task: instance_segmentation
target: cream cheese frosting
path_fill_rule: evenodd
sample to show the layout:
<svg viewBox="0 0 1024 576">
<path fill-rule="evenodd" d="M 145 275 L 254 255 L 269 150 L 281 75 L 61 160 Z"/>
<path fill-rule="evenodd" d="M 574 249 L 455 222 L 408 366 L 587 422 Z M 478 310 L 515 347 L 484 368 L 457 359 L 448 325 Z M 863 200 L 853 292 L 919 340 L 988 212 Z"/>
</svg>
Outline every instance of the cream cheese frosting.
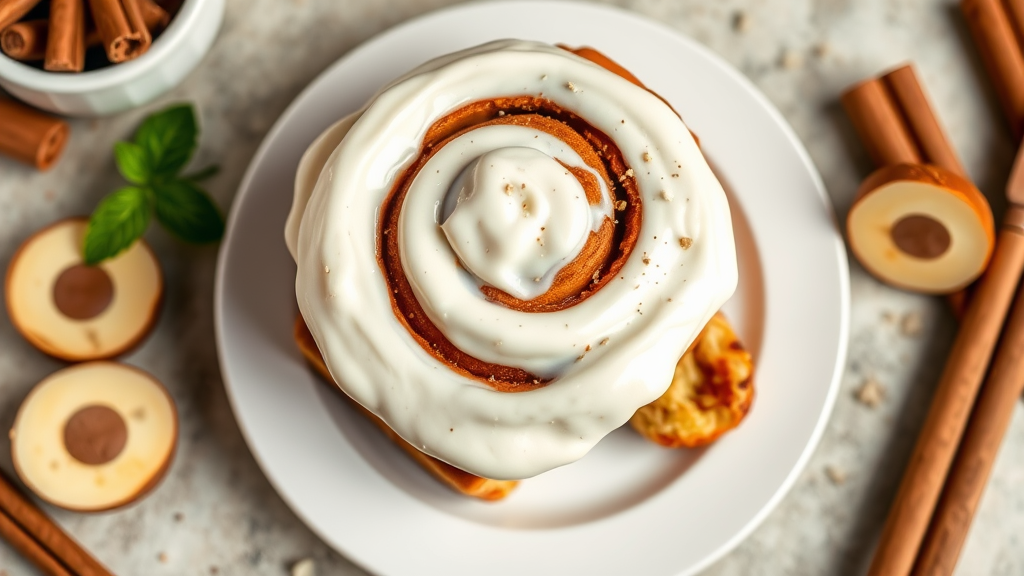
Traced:
<svg viewBox="0 0 1024 576">
<path fill-rule="evenodd" d="M 658 97 L 607 70 L 557 47 L 534 42 L 508 40 L 489 43 L 431 61 L 386 87 L 361 110 L 332 126 L 309 147 L 301 162 L 284 236 L 297 265 L 296 294 L 299 307 L 337 383 L 354 399 L 386 421 L 399 435 L 425 452 L 471 473 L 495 479 L 523 479 L 574 461 L 668 387 L 677 360 L 736 287 L 737 269 L 729 209 L 725 195 L 683 122 Z M 485 298 L 479 287 L 486 283 L 525 300 L 545 290 L 558 270 L 580 250 L 582 238 L 613 214 L 607 189 L 597 207 L 574 202 L 575 184 L 559 176 L 558 165 L 584 166 L 574 151 L 546 133 L 522 126 L 486 126 L 450 142 L 429 160 L 412 182 L 399 218 L 402 268 L 424 312 L 457 349 L 487 362 L 519 368 L 551 380 L 546 386 L 520 393 L 499 392 L 456 372 L 423 349 L 396 316 L 377 260 L 379 209 L 401 173 L 417 158 L 428 127 L 445 115 L 474 101 L 518 95 L 539 95 L 577 114 L 613 140 L 632 169 L 641 197 L 642 224 L 635 248 L 615 278 L 582 302 L 555 312 L 531 313 L 509 309 Z M 517 201 L 504 224 L 493 212 L 502 210 L 503 196 Z M 504 250 L 493 250 L 494 239 L 500 239 Z"/>
<path fill-rule="evenodd" d="M 420 224 L 432 229 L 439 221 L 451 248 L 476 279 L 522 299 L 536 298 L 550 289 L 556 274 L 580 253 L 588 238 L 588 232 L 596 232 L 611 213 L 611 196 L 601 178 L 602 203 L 592 211 L 582 185 L 556 158 L 579 168 L 591 171 L 576 154 L 555 137 L 540 131 L 518 126 L 491 126 L 473 131 L 448 144 L 424 167 L 419 185 L 428 190 L 409 194 L 415 199 L 430 199 L 429 190 L 444 196 L 435 200 L 435 206 L 455 204 L 432 221 L 417 219 Z M 444 179 L 452 172 L 451 161 L 464 165 L 466 154 L 475 155 L 474 147 L 484 151 L 464 169 L 450 190 L 444 191 Z M 518 140 L 543 139 L 533 145 L 548 149 L 507 145 Z M 423 230 L 411 225 L 404 232 L 410 238 L 422 238 Z M 423 257 L 410 254 L 410 261 L 423 261 Z M 435 247 L 433 255 L 443 252 Z M 410 206 L 409 214 L 418 212 Z M 430 257 L 429 247 L 423 256 Z"/>
</svg>

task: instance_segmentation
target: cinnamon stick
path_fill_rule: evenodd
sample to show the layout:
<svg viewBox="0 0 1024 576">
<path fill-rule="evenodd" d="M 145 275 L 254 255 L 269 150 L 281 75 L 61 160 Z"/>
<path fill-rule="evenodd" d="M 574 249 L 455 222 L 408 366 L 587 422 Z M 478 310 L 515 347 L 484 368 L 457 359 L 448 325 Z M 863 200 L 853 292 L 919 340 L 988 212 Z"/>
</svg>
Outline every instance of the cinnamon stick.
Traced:
<svg viewBox="0 0 1024 576">
<path fill-rule="evenodd" d="M 896 102 L 925 162 L 942 167 L 960 176 L 968 177 L 944 130 L 939 123 L 932 106 L 912 65 L 908 64 L 890 71 L 881 78 L 895 102 Z"/>
<path fill-rule="evenodd" d="M 5 29 L 19 20 L 38 4 L 40 0 L 0 0 L 0 30 Z"/>
<path fill-rule="evenodd" d="M 81 72 L 84 67 L 85 45 L 85 25 L 83 0 L 51 0 L 47 45 L 44 69 L 50 71 Z"/>
<path fill-rule="evenodd" d="M 841 96 L 841 101 L 855 129 L 876 166 L 882 166 L 906 163 L 921 164 L 923 160 L 912 135 L 886 86 L 882 81 L 872 78 L 854 86 Z"/>
<path fill-rule="evenodd" d="M 143 21 L 147 29 L 150 31 L 151 35 L 164 29 L 169 23 L 171 17 L 168 11 L 162 7 L 153 0 L 137 0 Z"/>
<path fill-rule="evenodd" d="M 21 61 L 29 61 L 40 60 L 45 57 L 49 22 L 43 19 L 15 23 L 0 32 L 0 48 L 10 58 Z"/>
<path fill-rule="evenodd" d="M 68 567 L 74 576 L 112 576 L 109 571 L 86 551 L 17 489 L 5 475 L 0 472 L 0 512 L 13 521 L 29 536 L 61 563 Z"/>
<path fill-rule="evenodd" d="M 24 557 L 28 560 L 47 576 L 75 576 L 47 550 L 29 535 L 13 520 L 6 514 L 0 511 L 0 536 Z"/>
<path fill-rule="evenodd" d="M 870 79 L 854 86 L 842 95 L 841 101 L 855 129 L 875 163 L 879 167 L 903 163 L 924 163 L 936 165 L 965 178 L 969 178 L 937 117 L 912 65 L 908 64 L 891 71 L 876 79 Z M 967 307 L 968 289 L 948 295 L 947 300 L 955 316 L 961 320 Z"/>
<path fill-rule="evenodd" d="M 870 79 L 854 86 L 842 95 L 841 100 L 857 132 L 878 167 L 903 163 L 932 164 L 966 177 L 966 173 L 938 120 L 912 66 L 908 64 L 891 71 L 876 79 Z"/>
<path fill-rule="evenodd" d="M 45 19 L 34 20 L 19 22 L 10 26 L 0 34 L 0 47 L 8 57 L 21 61 L 42 60 L 45 56 L 48 38 L 49 21 Z M 170 14 L 153 0 L 139 0 L 139 5 L 146 25 L 152 35 L 160 32 L 166 27 L 170 19 Z M 90 20 L 85 27 L 84 43 L 86 48 L 100 45 L 101 41 L 100 36 Z"/>
<path fill-rule="evenodd" d="M 105 52 L 110 62 L 119 63 L 136 58 L 148 50 L 152 41 L 152 37 L 145 23 L 138 0 L 89 0 L 93 19 L 102 41 Z"/>
<path fill-rule="evenodd" d="M 1024 3 L 1020 0 L 1003 0 L 1002 6 L 1011 24 L 1018 44 L 1022 49 L 1022 53 L 1024 53 Z"/>
<path fill-rule="evenodd" d="M 979 387 L 982 381 L 1024 266 L 1024 235 L 1004 228 L 1000 233 L 990 265 L 978 284 L 950 353 L 927 417 L 912 454 L 884 528 L 868 576 L 904 576 L 910 572 L 939 497 Z"/>
<path fill-rule="evenodd" d="M 987 71 L 1014 136 L 1019 139 L 1024 133 L 1024 56 L 1008 11 L 999 0 L 962 0 L 961 7 L 971 33 L 978 48 L 983 64 Z M 1010 10 L 1019 24 L 1024 25 L 1024 8 L 1019 0 L 1010 0 Z"/>
<path fill-rule="evenodd" d="M 936 576 L 952 574 L 973 518 L 983 494 L 990 474 L 1020 396 L 1024 391 L 1024 372 L 1020 369 L 1024 360 L 1024 291 L 1019 291 L 990 371 L 976 402 L 954 462 L 945 483 L 940 501 L 933 515 L 913 573 Z"/>
<path fill-rule="evenodd" d="M 32 165 L 41 170 L 46 170 L 52 166 L 61 155 L 69 134 L 69 127 L 65 121 L 47 115 L 27 106 L 8 99 L 0 99 L 0 152 L 27 164 Z"/>
</svg>

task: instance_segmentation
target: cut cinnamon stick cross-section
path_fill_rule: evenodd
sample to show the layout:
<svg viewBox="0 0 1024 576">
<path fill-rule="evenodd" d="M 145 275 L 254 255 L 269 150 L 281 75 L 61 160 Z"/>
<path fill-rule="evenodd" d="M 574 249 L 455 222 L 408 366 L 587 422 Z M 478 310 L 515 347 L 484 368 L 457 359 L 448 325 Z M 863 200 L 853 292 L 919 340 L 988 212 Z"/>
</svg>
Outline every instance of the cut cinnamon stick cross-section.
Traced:
<svg viewBox="0 0 1024 576">
<path fill-rule="evenodd" d="M 898 287 L 925 293 L 947 294 L 965 287 L 982 273 L 987 265 L 994 245 L 994 223 L 986 200 L 968 180 L 934 166 L 900 164 L 879 169 L 864 181 L 848 217 L 847 230 L 849 245 L 858 260 L 873 274 Z"/>
<path fill-rule="evenodd" d="M 70 132 L 68 124 L 62 120 L 49 116 L 23 104 L 7 99 L 0 98 L 0 153 L 35 167 L 40 170 L 47 170 L 57 161 L 62 153 Z"/>
<path fill-rule="evenodd" d="M 91 13 L 108 59 L 115 64 L 139 57 L 148 50 L 152 41 L 152 36 L 146 26 L 139 0 L 90 0 Z"/>
<path fill-rule="evenodd" d="M 85 45 L 85 35 L 84 0 L 51 0 L 48 32 L 45 56 L 44 69 L 48 71 L 79 72 L 84 69 Z"/>
<path fill-rule="evenodd" d="M 46 354 L 69 361 L 83 361 L 115 357 L 133 348 L 146 337 L 156 322 L 163 293 L 163 278 L 158 262 L 143 239 L 119 255 L 96 266 L 86 266 L 82 259 L 82 243 L 87 225 L 86 218 L 70 218 L 56 223 L 36 233 L 23 243 L 9 263 L 5 287 L 6 304 L 12 324 L 28 341 Z"/>
<path fill-rule="evenodd" d="M 49 21 L 41 19 L 15 23 L 0 32 L 0 48 L 10 58 L 20 61 L 31 61 L 44 59 L 46 51 Z"/>
<path fill-rule="evenodd" d="M 18 21 L 40 2 L 40 0 L 0 0 L 0 30 L 4 29 Z"/>
<path fill-rule="evenodd" d="M 850 248 L 868 271 L 883 281 L 901 288 L 927 293 L 953 295 L 954 312 L 961 313 L 967 296 L 956 291 L 965 288 L 983 272 L 991 254 L 994 235 L 993 218 L 987 200 L 967 178 L 966 173 L 938 120 L 912 66 L 905 65 L 876 78 L 859 83 L 842 95 L 842 103 L 871 157 L 880 169 L 865 180 L 848 215 L 847 228 Z"/>
<path fill-rule="evenodd" d="M 98 361 L 80 364 L 58 371 L 38 384 L 20 407 L 10 434 L 14 467 L 22 481 L 43 500 L 66 509 L 87 512 L 109 510 L 136 501 L 155 487 L 170 467 L 177 441 L 177 415 L 175 406 L 165 388 L 152 376 L 138 369 L 114 362 Z"/>
</svg>

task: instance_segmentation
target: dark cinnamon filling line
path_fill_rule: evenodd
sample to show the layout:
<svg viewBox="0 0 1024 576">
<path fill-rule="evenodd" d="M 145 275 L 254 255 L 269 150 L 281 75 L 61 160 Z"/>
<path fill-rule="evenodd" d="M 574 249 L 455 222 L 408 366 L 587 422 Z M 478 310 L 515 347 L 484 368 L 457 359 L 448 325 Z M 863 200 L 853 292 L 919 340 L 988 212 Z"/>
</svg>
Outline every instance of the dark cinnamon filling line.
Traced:
<svg viewBox="0 0 1024 576">
<path fill-rule="evenodd" d="M 490 286 L 482 286 L 481 291 L 488 300 L 521 312 L 552 312 L 568 308 L 583 301 L 615 277 L 630 255 L 636 243 L 641 223 L 640 195 L 635 180 L 618 148 L 610 138 L 573 113 L 546 99 L 530 96 L 516 96 L 472 103 L 438 120 L 427 132 L 418 158 L 401 175 L 382 205 L 377 249 L 378 263 L 388 286 L 395 315 L 422 348 L 458 373 L 482 382 L 499 391 L 516 392 L 532 390 L 546 385 L 549 381 L 521 369 L 482 361 L 458 349 L 426 315 L 404 273 L 400 257 L 398 221 L 406 195 L 417 174 L 433 155 L 451 141 L 477 128 L 495 125 L 514 125 L 530 127 L 550 134 L 566 143 L 602 178 L 611 193 L 613 206 L 612 219 L 606 219 L 597 231 L 592 231 L 579 255 L 556 274 L 552 288 L 540 297 L 525 301 Z M 600 204 L 600 185 L 590 171 L 566 166 L 583 187 L 591 204 Z"/>
</svg>

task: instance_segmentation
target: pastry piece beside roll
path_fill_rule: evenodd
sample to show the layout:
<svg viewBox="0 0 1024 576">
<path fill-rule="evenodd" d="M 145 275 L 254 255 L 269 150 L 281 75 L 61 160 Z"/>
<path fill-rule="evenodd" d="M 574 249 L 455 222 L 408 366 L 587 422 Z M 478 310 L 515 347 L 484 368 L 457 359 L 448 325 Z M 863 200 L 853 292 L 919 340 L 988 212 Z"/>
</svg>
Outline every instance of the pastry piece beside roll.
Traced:
<svg viewBox="0 0 1024 576">
<path fill-rule="evenodd" d="M 668 390 L 657 400 L 639 409 L 629 421 L 636 431 L 653 442 L 670 448 L 683 447 L 695 448 L 709 445 L 725 433 L 739 425 L 748 413 L 754 399 L 753 362 L 751 355 L 744 347 L 723 315 L 719 312 L 707 325 L 691 347 L 678 362 Z"/>
</svg>

